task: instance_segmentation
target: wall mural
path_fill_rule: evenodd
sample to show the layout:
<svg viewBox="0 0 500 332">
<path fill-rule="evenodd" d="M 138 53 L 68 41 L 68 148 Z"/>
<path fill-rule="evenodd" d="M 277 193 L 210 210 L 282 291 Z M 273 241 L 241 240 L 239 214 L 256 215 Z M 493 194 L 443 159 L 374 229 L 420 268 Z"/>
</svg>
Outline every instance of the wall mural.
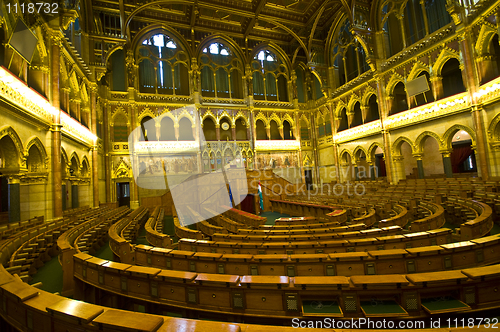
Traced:
<svg viewBox="0 0 500 332">
<path fill-rule="evenodd" d="M 158 175 L 163 176 L 162 160 L 165 166 L 165 172 L 168 174 L 183 174 L 197 172 L 197 159 L 196 155 L 177 155 L 173 156 L 169 156 L 165 158 L 155 157 L 146 157 L 139 158 L 139 169 L 141 175 Z"/>
<path fill-rule="evenodd" d="M 281 153 L 257 153 L 255 160 L 255 167 L 259 169 L 268 168 L 281 168 L 294 167 L 298 167 L 298 159 L 297 152 L 283 152 Z"/>
</svg>

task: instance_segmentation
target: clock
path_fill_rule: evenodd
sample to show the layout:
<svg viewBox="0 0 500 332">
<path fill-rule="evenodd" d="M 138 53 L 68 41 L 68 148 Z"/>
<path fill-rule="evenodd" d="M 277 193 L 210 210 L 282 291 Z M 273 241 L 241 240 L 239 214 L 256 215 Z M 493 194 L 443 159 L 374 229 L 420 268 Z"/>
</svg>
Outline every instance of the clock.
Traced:
<svg viewBox="0 0 500 332">
<path fill-rule="evenodd" d="M 223 130 L 228 130 L 229 128 L 229 124 L 227 122 L 223 122 L 221 126 Z"/>
</svg>

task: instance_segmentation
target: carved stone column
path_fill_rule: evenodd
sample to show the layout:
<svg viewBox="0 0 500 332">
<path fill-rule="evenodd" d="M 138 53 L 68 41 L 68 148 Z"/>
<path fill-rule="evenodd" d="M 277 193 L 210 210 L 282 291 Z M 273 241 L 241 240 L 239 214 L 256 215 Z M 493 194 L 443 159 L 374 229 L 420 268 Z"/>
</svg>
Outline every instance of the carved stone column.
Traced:
<svg viewBox="0 0 500 332">
<path fill-rule="evenodd" d="M 405 180 L 406 178 L 406 176 L 404 164 L 404 157 L 402 156 L 395 156 L 393 157 L 395 172 L 395 183 L 399 182 L 401 180 Z"/>
<path fill-rule="evenodd" d="M 413 157 L 416 159 L 417 163 L 418 173 L 418 177 L 419 179 L 423 179 L 425 176 L 424 171 L 423 164 L 422 160 L 423 154 L 420 154 L 416 153 L 418 154 L 413 154 Z"/>
<path fill-rule="evenodd" d="M 476 133 L 476 149 L 479 163 L 478 164 L 478 176 L 482 177 L 483 180 L 489 180 L 489 176 L 488 159 L 486 149 L 486 136 L 483 124 L 482 117 L 482 107 L 478 105 L 474 105 L 471 112 L 473 119 L 474 128 Z"/>
<path fill-rule="evenodd" d="M 9 223 L 21 221 L 21 215 L 20 192 L 20 181 L 19 176 L 8 176 L 8 203 L 9 209 L 8 213 L 9 217 Z"/>
<path fill-rule="evenodd" d="M 231 125 L 231 129 L 232 139 L 234 141 L 236 141 L 236 127 L 235 125 Z"/>
<path fill-rule="evenodd" d="M 216 132 L 216 140 L 219 141 L 220 141 L 220 124 L 216 124 L 215 126 Z M 177 130 L 178 132 L 178 129 Z"/>
<path fill-rule="evenodd" d="M 52 175 L 53 185 L 52 189 L 53 193 L 53 202 L 54 210 L 53 217 L 56 218 L 62 217 L 62 191 L 61 182 L 62 178 L 61 167 L 61 129 L 60 98 L 60 58 L 61 36 L 57 34 L 53 34 L 51 41 L 51 60 L 50 69 L 51 95 L 50 102 L 56 111 L 53 116 L 53 123 L 51 128 L 52 134 Z"/>
<path fill-rule="evenodd" d="M 99 204 L 99 192 L 98 163 L 98 147 L 95 143 L 91 150 L 92 154 L 92 172 L 91 176 L 92 180 L 93 198 L 93 206 L 98 208 Z M 96 92 L 97 92 L 95 87 L 92 87 L 90 94 L 90 102 L 91 110 L 90 108 L 91 118 L 91 130 L 93 134 L 97 136 L 97 107 Z"/>
<path fill-rule="evenodd" d="M 452 165 L 450 156 L 453 151 L 452 149 L 450 150 L 440 150 L 441 156 L 442 154 L 443 164 L 444 170 L 447 178 L 452 178 L 453 176 Z"/>
</svg>

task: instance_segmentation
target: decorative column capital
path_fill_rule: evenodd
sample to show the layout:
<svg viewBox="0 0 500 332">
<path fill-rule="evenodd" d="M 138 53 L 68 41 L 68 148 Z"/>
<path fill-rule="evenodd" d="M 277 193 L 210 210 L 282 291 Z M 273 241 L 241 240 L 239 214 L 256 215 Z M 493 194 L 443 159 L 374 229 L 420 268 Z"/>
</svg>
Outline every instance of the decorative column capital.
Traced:
<svg viewBox="0 0 500 332">
<path fill-rule="evenodd" d="M 448 158 L 449 158 L 451 154 L 453 151 L 453 149 L 443 149 L 438 151 L 442 154 L 443 157 Z"/>
<path fill-rule="evenodd" d="M 415 153 L 411 155 L 417 160 L 422 160 L 423 156 L 423 153 Z"/>
</svg>

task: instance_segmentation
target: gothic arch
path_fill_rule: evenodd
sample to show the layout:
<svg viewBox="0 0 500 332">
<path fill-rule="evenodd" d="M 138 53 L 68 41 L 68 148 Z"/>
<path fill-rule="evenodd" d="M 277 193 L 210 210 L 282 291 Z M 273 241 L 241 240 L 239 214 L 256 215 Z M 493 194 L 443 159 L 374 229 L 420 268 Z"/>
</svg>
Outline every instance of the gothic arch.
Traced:
<svg viewBox="0 0 500 332">
<path fill-rule="evenodd" d="M 81 174 L 82 176 L 84 175 L 89 176 L 90 174 L 90 163 L 86 155 L 85 154 L 82 158 L 82 161 L 80 165 L 80 170 L 83 170 L 85 165 L 87 166 L 87 170 L 88 174 Z"/>
<path fill-rule="evenodd" d="M 161 124 L 161 121 L 165 118 L 169 118 L 173 121 L 174 125 L 177 123 L 177 117 L 172 114 L 174 113 L 170 112 L 164 112 L 163 114 L 158 117 L 158 120 Z M 179 119 L 180 121 L 180 118 Z"/>
<path fill-rule="evenodd" d="M 201 122 L 203 127 L 203 121 L 208 117 L 212 119 L 214 123 L 214 125 L 218 123 L 217 117 L 215 116 L 211 110 L 206 110 L 202 117 Z"/>
<path fill-rule="evenodd" d="M 416 79 L 421 72 L 424 71 L 430 74 L 430 70 L 429 67 L 420 61 L 416 61 L 416 62 L 412 68 L 407 78 L 408 82 L 409 81 Z"/>
<path fill-rule="evenodd" d="M 487 133 L 490 141 L 496 141 L 494 142 L 500 141 L 500 135 L 497 135 L 495 131 L 496 131 L 497 126 L 500 122 L 500 113 L 498 113 L 491 121 L 488 127 Z"/>
<path fill-rule="evenodd" d="M 447 130 L 444 134 L 442 138 L 442 142 L 445 148 L 450 149 L 452 149 L 452 140 L 457 131 L 463 130 L 465 131 L 471 136 L 472 146 L 476 145 L 475 137 L 475 133 L 473 129 L 467 126 L 462 125 L 458 124 L 455 124 Z"/>
<path fill-rule="evenodd" d="M 308 118 L 305 114 L 302 114 L 299 120 L 300 121 L 304 120 L 308 126 L 309 128 L 310 126 L 310 120 Z"/>
<path fill-rule="evenodd" d="M 220 121 L 224 118 L 227 118 L 230 123 L 234 126 L 235 125 L 233 117 L 226 111 L 228 110 L 224 110 L 218 117 L 217 123 L 216 124 L 220 125 Z"/>
<path fill-rule="evenodd" d="M 376 95 L 375 96 L 378 102 L 378 97 L 377 92 L 375 89 L 370 86 L 368 86 L 365 90 L 361 99 L 361 105 L 364 106 L 368 106 L 369 102 L 370 99 L 372 95 Z"/>
<path fill-rule="evenodd" d="M 11 126 L 4 126 L 0 131 L 0 140 L 6 136 L 8 136 L 12 141 L 15 147 L 15 151 L 11 152 L 17 154 L 15 157 L 17 163 L 16 167 L 22 167 L 22 168 L 26 167 L 26 156 L 25 156 L 23 147 L 22 142 L 17 133 Z"/>
<path fill-rule="evenodd" d="M 477 38 L 477 40 L 475 46 L 475 50 L 479 58 L 480 57 L 489 54 L 489 50 L 490 42 L 494 35 L 498 33 L 498 30 L 494 27 L 493 27 L 486 21 L 487 22 L 483 22 L 481 29 Z"/>
<path fill-rule="evenodd" d="M 123 108 L 118 108 L 111 117 L 110 126 L 114 126 L 115 120 L 115 118 L 119 116 L 119 115 L 124 116 L 127 120 L 127 125 L 130 126 L 130 120 L 128 115 Z"/>
<path fill-rule="evenodd" d="M 243 112 L 242 111 L 238 111 L 238 112 L 234 117 L 234 123 L 236 123 L 236 121 L 240 118 L 242 118 L 244 120 L 246 128 L 247 126 L 247 129 L 250 125 L 250 124 L 247 118 Z"/>
<path fill-rule="evenodd" d="M 188 63 L 193 56 L 189 44 L 184 37 L 173 28 L 166 24 L 156 24 L 152 25 L 149 25 L 138 32 L 132 41 L 131 46 L 132 44 L 131 50 L 137 50 L 140 45 L 140 42 L 146 38 L 152 37 L 157 34 L 164 34 L 172 38 L 177 45 L 179 45 L 182 51 L 187 52 L 187 58 L 186 63 Z"/>
<path fill-rule="evenodd" d="M 279 56 L 284 63 L 285 63 L 287 71 L 287 77 L 290 77 L 290 74 L 292 70 L 292 65 L 288 56 L 283 50 L 282 48 L 273 42 L 265 42 L 258 44 L 251 52 L 249 56 L 249 57 L 245 63 L 250 63 L 254 58 L 256 54 L 258 54 L 261 50 L 265 50 L 265 49 L 269 50 Z"/>
<path fill-rule="evenodd" d="M 393 96 L 394 89 L 396 85 L 400 82 L 402 82 L 405 86 L 406 89 L 405 79 L 398 73 L 394 73 L 390 79 L 386 87 L 386 93 L 387 91 L 389 96 Z"/>
<path fill-rule="evenodd" d="M 191 123 L 192 127 L 196 126 L 195 125 L 195 120 L 193 116 L 191 115 L 187 109 L 183 108 L 181 112 L 177 116 L 177 123 L 174 119 L 174 125 L 178 125 L 179 121 L 183 118 L 187 118 Z"/>
<path fill-rule="evenodd" d="M 460 62 L 460 67 L 462 67 L 463 63 L 461 59 L 460 54 L 456 51 L 447 47 L 442 50 L 442 51 L 436 60 L 432 67 L 432 72 L 433 72 L 435 76 L 441 76 L 441 71 L 446 62 L 451 59 L 456 59 Z"/>
<path fill-rule="evenodd" d="M 345 108 L 347 113 L 348 108 L 346 104 L 341 99 L 337 104 L 336 110 L 335 113 L 335 117 L 339 117 L 341 116 L 340 112 Z"/>
<path fill-rule="evenodd" d="M 383 151 L 384 149 L 384 148 L 383 144 L 377 142 L 373 142 L 368 149 L 367 158 L 367 162 L 372 162 L 374 161 L 375 153 L 376 150 L 379 146 Z M 384 154 L 385 156 L 385 152 L 384 150 Z"/>
<path fill-rule="evenodd" d="M 354 107 L 358 101 L 360 103 L 360 107 L 362 104 L 363 106 L 362 101 L 354 92 L 351 96 L 351 97 L 348 104 L 347 111 L 349 113 L 354 113 Z"/>
<path fill-rule="evenodd" d="M 121 44 L 116 44 L 107 52 L 106 53 L 103 59 L 103 63 L 108 64 L 108 60 L 112 57 L 110 56 L 115 52 L 119 50 L 121 50 L 125 51 L 124 46 Z"/>
<path fill-rule="evenodd" d="M 282 121 L 287 120 L 289 122 L 292 128 L 295 128 L 295 122 L 292 118 L 287 112 L 283 117 Z"/>
<path fill-rule="evenodd" d="M 268 120 L 264 115 L 264 114 L 259 112 L 256 116 L 255 115 L 254 121 L 256 124 L 257 120 L 262 120 L 266 128 L 269 127 L 270 124 Z"/>
<path fill-rule="evenodd" d="M 198 59 L 203 53 L 203 49 L 211 44 L 215 42 L 219 42 L 228 46 L 235 52 L 235 57 L 239 59 L 244 66 L 247 62 L 244 60 L 246 59 L 243 52 L 238 44 L 231 38 L 224 35 L 218 34 L 214 34 L 207 37 L 200 42 L 196 51 L 196 58 Z"/>
<path fill-rule="evenodd" d="M 413 154 L 417 152 L 417 150 L 414 143 L 408 138 L 404 136 L 399 136 L 394 142 L 392 146 L 392 152 L 393 156 L 401 156 L 401 144 L 404 142 L 408 143 L 410 145 Z"/>
<path fill-rule="evenodd" d="M 35 137 L 30 138 L 28 142 L 24 151 L 24 155 L 28 158 L 30 148 L 34 145 L 38 150 L 40 154 L 45 167 L 47 169 L 49 165 L 49 159 L 45 148 L 43 144 L 39 138 L 35 136 Z"/>
<path fill-rule="evenodd" d="M 366 149 L 361 146 L 358 145 L 354 150 L 352 155 L 354 156 L 356 162 L 357 160 L 358 162 L 357 156 L 360 151 L 361 151 L 365 154 L 366 158 L 368 158 L 368 154 Z"/>
<path fill-rule="evenodd" d="M 433 137 L 438 142 L 439 148 L 440 150 L 444 148 L 446 146 L 443 146 L 443 141 L 440 136 L 430 131 L 424 131 L 419 135 L 415 141 L 415 148 L 416 152 L 422 153 L 423 151 L 423 145 L 426 137 Z"/>
<path fill-rule="evenodd" d="M 339 159 L 342 163 L 344 160 L 343 161 L 345 153 L 346 154 L 350 157 L 350 163 L 352 163 L 354 159 L 353 154 L 347 149 L 345 148 L 340 152 L 339 157 L 340 157 Z M 347 162 L 347 158 L 345 158 L 346 159 L 345 161 Z"/>
<path fill-rule="evenodd" d="M 147 116 L 151 117 L 156 124 L 156 117 L 155 115 L 149 107 L 146 107 L 141 113 L 138 118 L 138 122 L 139 124 L 143 122 L 141 121 Z"/>
</svg>

